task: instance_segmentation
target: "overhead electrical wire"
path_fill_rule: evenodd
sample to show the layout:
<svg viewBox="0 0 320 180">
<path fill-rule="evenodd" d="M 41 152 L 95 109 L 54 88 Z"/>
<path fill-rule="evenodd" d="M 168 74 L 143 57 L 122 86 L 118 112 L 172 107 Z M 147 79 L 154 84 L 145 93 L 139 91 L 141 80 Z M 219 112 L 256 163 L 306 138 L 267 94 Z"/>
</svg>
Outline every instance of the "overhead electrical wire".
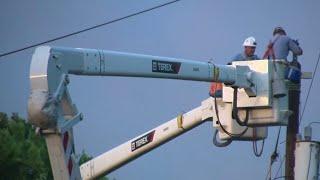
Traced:
<svg viewBox="0 0 320 180">
<path fill-rule="evenodd" d="M 271 169 L 269 169 L 266 177 L 265 180 L 269 180 L 267 179 L 271 180 L 278 179 L 286 177 L 287 176 L 278 176 L 278 175 L 280 171 L 281 168 L 282 170 L 282 166 L 285 159 L 285 157 L 284 157 L 282 158 L 281 159 L 280 164 L 277 170 L 274 178 L 272 178 L 270 173 Z"/>
<path fill-rule="evenodd" d="M 104 26 L 130 18 L 156 9 L 181 1 L 182 0 L 175 0 L 173 1 L 167 2 L 156 6 L 151 8 L 146 9 L 132 14 L 122 17 L 116 19 L 103 23 L 90 27 L 80 30 L 64 35 L 53 38 L 42 42 L 26 46 L 26 47 L 21 48 L 7 52 L 0 54 L 0 57 L 3 57 L 9 55 L 26 50 L 34 47 L 52 42 L 66 38 L 72 36 L 88 31 Z"/>
<path fill-rule="evenodd" d="M 272 171 L 272 166 L 278 157 L 279 155 L 277 151 L 278 149 L 279 140 L 281 131 L 281 125 L 278 130 L 278 132 L 276 141 L 274 150 L 270 157 L 269 171 L 268 172 L 266 178 L 266 180 L 269 175 L 270 179 L 269 177 L 270 180 L 272 176 L 271 169 Z"/>
<path fill-rule="evenodd" d="M 309 97 L 312 87 L 316 73 L 318 68 L 317 68 L 319 63 L 320 57 L 320 53 L 319 51 L 318 61 L 317 59 L 316 65 L 314 69 L 314 71 L 312 77 L 311 83 L 310 83 L 307 95 L 305 100 L 303 109 L 301 115 L 299 122 L 299 126 L 300 125 L 303 118 L 304 113 L 306 108 Z"/>
<path fill-rule="evenodd" d="M 291 176 L 282 176 L 274 178 L 272 180 L 282 179 L 286 179 L 288 177 L 289 178 Z"/>
<path fill-rule="evenodd" d="M 176 0 L 158 5 L 154 7 L 143 10 L 126 16 L 122 17 L 103 23 L 96 25 L 64 35 L 60 36 L 47 40 L 34 44 L 26 46 L 25 47 L 14 50 L 0 54 L 0 57 L 8 56 L 9 55 L 29 49 L 41 45 L 56 41 L 82 33 L 88 31 L 104 26 L 130 18 L 150 11 L 169 5 L 177 2 L 182 0 Z M 312 78 L 305 101 L 302 113 L 300 118 L 299 125 L 303 119 L 303 117 L 307 104 L 312 87 L 314 79 L 316 73 L 320 58 L 320 52 L 318 58 L 312 77 Z M 217 107 L 216 97 L 214 98 L 215 102 L 215 107 L 218 123 L 219 123 L 221 128 L 224 132 L 225 133 L 232 137 L 240 137 L 249 129 L 247 128 L 242 132 L 238 134 L 233 134 L 229 132 L 228 133 L 221 124 L 219 117 L 219 113 Z M 277 141 L 275 151 L 276 151 L 278 144 L 280 129 L 279 129 Z M 276 179 L 285 178 L 285 176 L 280 177 L 273 178 Z M 281 168 L 283 161 L 282 159 L 280 166 L 278 167 Z M 279 168 L 276 174 L 277 175 L 279 171 Z M 228 142 L 229 145 L 232 142 Z"/>
<path fill-rule="evenodd" d="M 279 171 L 280 173 L 282 170 L 282 166 L 285 159 L 285 157 L 284 155 L 282 159 L 280 156 L 281 160 L 280 164 L 275 175 L 275 177 L 278 177 Z M 281 171 L 280 171 L 280 170 L 281 170 Z"/>
</svg>

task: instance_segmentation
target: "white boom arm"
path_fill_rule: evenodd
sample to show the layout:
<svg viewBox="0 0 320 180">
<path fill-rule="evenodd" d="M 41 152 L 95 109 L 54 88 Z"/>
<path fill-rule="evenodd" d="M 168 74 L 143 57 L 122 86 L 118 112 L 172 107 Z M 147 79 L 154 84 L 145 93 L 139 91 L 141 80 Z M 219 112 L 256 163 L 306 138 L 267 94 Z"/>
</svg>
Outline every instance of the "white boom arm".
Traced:
<svg viewBox="0 0 320 180">
<path fill-rule="evenodd" d="M 92 75 L 99 76 L 120 76 L 143 77 L 158 78 L 175 79 L 199 81 L 205 81 L 210 82 L 215 81 L 233 84 L 237 81 L 237 71 L 235 67 L 226 65 L 215 65 L 209 62 L 204 62 L 188 60 L 173 58 L 153 56 L 107 51 L 87 49 L 77 49 L 53 47 L 44 46 L 37 48 L 33 56 L 30 73 L 31 78 L 41 78 L 40 76 L 44 76 L 52 79 L 43 78 L 43 83 L 49 87 L 46 87 L 50 92 L 56 90 L 61 79 L 60 78 L 62 74 Z M 245 87 L 249 86 L 249 83 L 239 85 L 239 87 Z M 39 81 L 31 79 L 31 84 Z M 36 89 L 37 87 L 32 86 L 32 90 Z M 246 73 L 241 75 L 246 78 Z"/>
<path fill-rule="evenodd" d="M 84 118 L 73 103 L 67 88 L 69 81 L 68 74 L 104 76 L 120 76 L 141 77 L 175 79 L 212 82 L 222 82 L 236 87 L 243 88 L 252 95 L 257 91 L 256 84 L 266 82 L 268 85 L 268 81 L 262 81 L 258 77 L 269 77 L 268 72 L 264 73 L 257 73 L 245 65 L 216 65 L 209 62 L 203 62 L 163 57 L 142 55 L 98 50 L 65 48 L 44 46 L 36 49 L 32 59 L 30 70 L 31 90 L 28 108 L 29 121 L 41 130 L 41 133 L 45 136 L 54 177 L 56 179 L 79 179 L 80 175 L 78 166 L 75 157 L 72 128 L 78 122 Z M 133 139 L 81 166 L 81 176 L 86 179 L 97 177 L 113 170 L 177 136 L 204 122 L 209 117 L 204 117 L 203 108 L 199 107 L 158 127 L 141 136 Z M 268 99 L 269 89 L 260 89 L 260 91 L 266 93 Z"/>
<path fill-rule="evenodd" d="M 163 124 L 149 131 L 148 132 L 130 140 L 107 152 L 87 162 L 80 167 L 81 177 L 84 179 L 94 179 L 105 174 L 107 174 L 116 169 L 140 156 L 165 143 L 172 139 L 197 126 L 203 123 L 207 119 L 203 119 L 202 115 L 203 115 L 201 107 L 198 107 Z"/>
<path fill-rule="evenodd" d="M 109 173 L 117 169 L 135 159 L 169 141 L 198 126 L 207 121 L 211 121 L 215 124 L 217 117 L 215 113 L 216 111 L 214 104 L 214 98 L 210 97 L 202 102 L 200 106 L 186 113 L 180 115 L 168 121 L 149 131 L 130 140 L 87 162 L 80 167 L 81 177 L 84 179 L 94 179 L 98 177 Z M 227 120 L 231 113 L 231 107 L 227 108 L 226 106 L 230 106 L 230 103 L 223 103 L 221 98 L 217 98 L 218 108 L 222 112 L 220 115 L 222 119 Z M 252 136 L 253 133 L 257 133 L 255 138 L 258 140 L 264 139 L 266 136 L 265 127 L 260 127 L 258 132 L 253 132 L 254 128 L 249 128 L 243 137 Z M 231 125 L 223 124 L 226 128 Z M 224 143 L 229 143 L 232 141 L 226 142 Z M 241 127 L 244 129 L 247 127 Z"/>
</svg>

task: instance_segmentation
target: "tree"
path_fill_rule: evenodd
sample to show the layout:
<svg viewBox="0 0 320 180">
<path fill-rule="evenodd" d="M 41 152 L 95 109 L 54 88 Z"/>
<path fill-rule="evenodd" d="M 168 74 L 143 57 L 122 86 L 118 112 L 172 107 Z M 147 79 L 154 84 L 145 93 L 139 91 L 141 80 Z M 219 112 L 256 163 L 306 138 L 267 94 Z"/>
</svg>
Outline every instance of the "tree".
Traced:
<svg viewBox="0 0 320 180">
<path fill-rule="evenodd" d="M 85 151 L 82 151 L 79 161 L 79 166 L 84 163 L 92 159 L 92 156 L 88 155 Z M 97 179 L 99 180 L 107 180 L 109 179 L 105 176 L 106 177 L 101 177 Z"/>
<path fill-rule="evenodd" d="M 43 179 L 53 179 L 51 168 L 48 156 L 47 150 L 44 139 L 36 135 L 31 125 L 24 120 L 20 118 L 15 114 L 9 119 L 6 114 L 0 112 L 0 172 L 1 176 L 0 179 Z"/>
<path fill-rule="evenodd" d="M 47 147 L 44 138 L 35 134 L 35 130 L 31 124 L 27 123 L 24 119 L 20 118 L 17 114 L 13 114 L 10 119 L 5 113 L 0 113 L 0 180 L 4 179 L 23 180 L 35 180 L 48 180 L 53 179 L 50 162 L 48 154 Z M 79 156 L 79 165 L 93 158 L 83 151 Z M 98 180 L 107 180 L 107 177 L 102 177 Z"/>
</svg>

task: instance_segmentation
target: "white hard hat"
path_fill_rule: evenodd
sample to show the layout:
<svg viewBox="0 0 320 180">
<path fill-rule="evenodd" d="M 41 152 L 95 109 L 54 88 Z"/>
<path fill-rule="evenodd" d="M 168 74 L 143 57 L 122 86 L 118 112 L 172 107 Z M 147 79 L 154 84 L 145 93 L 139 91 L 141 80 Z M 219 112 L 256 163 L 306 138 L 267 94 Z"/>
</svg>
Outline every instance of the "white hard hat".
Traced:
<svg viewBox="0 0 320 180">
<path fill-rule="evenodd" d="M 243 44 L 243 46 L 256 47 L 257 44 L 255 38 L 253 37 L 249 37 L 246 39 L 245 40 Z"/>
</svg>

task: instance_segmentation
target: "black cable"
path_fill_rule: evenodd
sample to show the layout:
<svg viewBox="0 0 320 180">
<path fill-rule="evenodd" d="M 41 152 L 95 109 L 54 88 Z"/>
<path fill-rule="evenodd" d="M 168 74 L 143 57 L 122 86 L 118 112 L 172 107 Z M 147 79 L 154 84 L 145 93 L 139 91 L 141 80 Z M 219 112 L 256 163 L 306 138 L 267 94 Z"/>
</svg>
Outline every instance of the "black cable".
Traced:
<svg viewBox="0 0 320 180">
<path fill-rule="evenodd" d="M 279 139 L 281 131 L 281 125 L 278 130 L 277 140 L 276 141 L 275 148 L 270 158 L 271 161 L 270 162 L 272 167 L 273 162 L 274 163 L 278 156 L 277 150 L 279 141 Z"/>
<path fill-rule="evenodd" d="M 246 114 L 245 119 L 244 121 L 240 120 L 239 116 L 238 115 L 237 101 L 237 97 L 238 89 L 237 87 L 233 87 L 234 91 L 233 96 L 233 101 L 232 114 L 232 118 L 236 120 L 237 123 L 241 126 L 247 126 L 247 125 L 249 118 L 249 110 L 250 109 L 246 108 Z"/>
<path fill-rule="evenodd" d="M 275 148 L 271 156 L 270 155 L 270 159 L 269 170 L 267 176 L 270 174 L 270 180 L 271 178 L 271 169 L 273 164 L 277 158 L 279 154 L 278 155 L 277 148 L 278 150 L 279 139 L 281 131 L 281 125 L 278 130 L 277 138 L 276 141 Z M 279 172 L 279 169 L 278 170 Z"/>
<path fill-rule="evenodd" d="M 314 121 L 312 122 L 311 122 L 307 125 L 310 126 L 313 124 L 320 124 L 320 122 L 318 121 Z"/>
<path fill-rule="evenodd" d="M 226 130 L 223 126 L 220 121 L 219 114 L 219 112 L 217 104 L 216 96 L 214 96 L 215 114 L 216 112 L 217 120 L 218 122 L 220 127 L 223 131 L 225 133 L 231 137 L 240 137 L 246 133 L 248 129 L 248 127 L 245 128 L 241 133 L 237 134 L 231 133 Z"/>
<path fill-rule="evenodd" d="M 271 179 L 271 168 L 272 168 L 269 163 L 269 166 L 266 177 L 265 176 L 265 180 L 268 180 L 268 176 L 270 175 L 270 176 L 269 180 L 272 180 Z"/>
<path fill-rule="evenodd" d="M 277 138 L 276 143 L 275 150 L 273 151 L 277 151 L 279 140 L 280 135 L 281 131 L 281 126 L 279 126 Z"/>
<path fill-rule="evenodd" d="M 316 65 L 314 69 L 314 74 L 313 72 L 312 78 L 308 91 L 305 101 L 302 113 L 299 121 L 299 125 L 300 125 L 304 114 L 305 110 L 309 97 L 312 87 L 314 80 L 314 76 L 315 78 L 316 73 L 320 58 L 320 52 L 318 58 Z"/>
<path fill-rule="evenodd" d="M 163 7 L 174 3 L 179 1 L 181 0 L 174 0 L 154 7 L 140 11 L 126 16 L 109 21 L 104 23 L 100 24 L 87 28 L 77 31 L 61 36 L 51 39 L 38 43 L 31 45 L 18 49 L 14 50 L 4 53 L 0 54 L 0 57 L 2 57 L 19 52 L 28 49 L 41 45 L 51 42 L 66 38 L 71 36 L 79 34 L 90 30 L 98 28 L 102 26 L 108 25 L 114 23 L 128 18 L 145 13 L 149 11 L 155 10 L 155 9 Z"/>
<path fill-rule="evenodd" d="M 291 177 L 289 176 L 281 176 L 279 177 L 274 178 L 271 180 L 275 180 L 284 178 L 284 179 L 288 177 Z"/>
<path fill-rule="evenodd" d="M 262 143 L 261 147 L 260 152 L 258 152 L 257 145 L 257 141 L 253 141 L 254 154 L 256 157 L 260 157 L 262 155 L 264 148 L 265 140 L 263 140 Z"/>
<path fill-rule="evenodd" d="M 225 147 L 231 144 L 232 143 L 232 139 L 229 139 L 225 141 L 218 141 L 217 138 L 218 130 L 216 129 L 214 134 L 213 139 L 212 141 L 215 146 L 218 147 Z"/>
<path fill-rule="evenodd" d="M 257 157 L 260 157 L 262 154 L 263 153 L 265 140 L 263 139 L 260 152 L 258 152 L 257 144 L 257 140 L 253 140 L 252 144 L 253 146 L 254 155 Z M 253 128 L 253 136 L 255 139 L 256 135 L 256 130 L 257 129 Z"/>
<path fill-rule="evenodd" d="M 285 157 L 283 157 L 278 168 L 276 173 L 275 176 L 278 176 L 279 173 L 281 168 L 282 168 L 282 165 L 285 159 Z M 267 178 L 269 175 L 270 173 L 270 179 L 271 179 L 271 177 L 270 170 L 271 172 L 271 168 L 269 168 L 267 175 L 265 179 L 265 180 L 269 179 Z M 280 176 L 283 177 L 285 176 Z M 281 177 L 276 177 L 279 178 Z"/>
<path fill-rule="evenodd" d="M 285 157 L 283 157 L 281 161 L 278 169 L 275 175 L 277 178 L 279 171 L 280 173 L 280 169 L 282 169 L 282 165 L 285 159 Z"/>
<path fill-rule="evenodd" d="M 280 170 L 282 167 L 282 165 L 285 159 L 285 157 L 283 157 L 278 168 L 276 173 L 275 176 L 277 176 L 280 171 Z M 267 173 L 265 180 L 267 180 L 270 173 L 270 177 L 269 179 L 271 180 L 272 177 L 271 176 L 270 171 L 271 173 L 271 167 L 270 167 Z"/>
</svg>

